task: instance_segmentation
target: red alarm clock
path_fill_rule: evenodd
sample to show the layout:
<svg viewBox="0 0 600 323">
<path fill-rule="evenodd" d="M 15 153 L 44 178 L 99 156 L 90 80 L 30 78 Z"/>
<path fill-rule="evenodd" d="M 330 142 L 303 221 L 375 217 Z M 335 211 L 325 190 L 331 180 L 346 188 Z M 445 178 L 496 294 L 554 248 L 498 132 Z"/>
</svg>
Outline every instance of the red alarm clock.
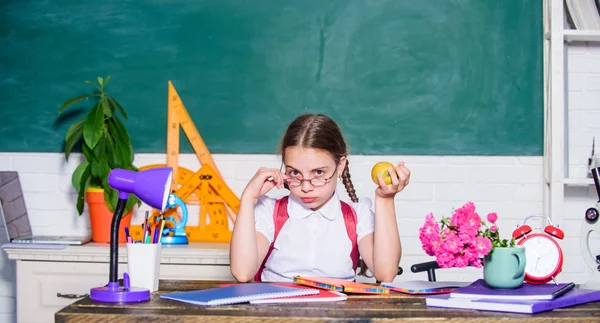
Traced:
<svg viewBox="0 0 600 323">
<path fill-rule="evenodd" d="M 564 233 L 557 225 L 553 225 L 551 220 L 545 216 L 527 216 L 522 226 L 517 227 L 512 236 L 515 240 L 519 240 L 517 244 L 525 248 L 526 261 L 525 274 L 525 282 L 532 284 L 544 284 L 555 279 L 556 275 L 561 272 L 563 263 L 563 253 L 561 247 L 555 239 L 564 239 Z M 536 232 L 532 233 L 532 228 L 526 224 L 527 220 L 535 217 L 547 219 L 550 224 L 544 228 L 543 232 Z"/>
</svg>

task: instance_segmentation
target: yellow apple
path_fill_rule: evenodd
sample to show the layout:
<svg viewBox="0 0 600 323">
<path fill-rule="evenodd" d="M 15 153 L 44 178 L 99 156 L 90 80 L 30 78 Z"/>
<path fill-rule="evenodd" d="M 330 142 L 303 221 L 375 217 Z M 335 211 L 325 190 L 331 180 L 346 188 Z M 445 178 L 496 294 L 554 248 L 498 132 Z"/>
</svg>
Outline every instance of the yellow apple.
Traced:
<svg viewBox="0 0 600 323">
<path fill-rule="evenodd" d="M 388 162 L 377 162 L 372 169 L 371 175 L 373 180 L 375 184 L 379 185 L 377 174 L 380 172 L 384 181 L 388 185 L 392 183 L 392 180 L 388 171 L 391 168 L 395 173 L 395 169 L 393 164 Z"/>
</svg>

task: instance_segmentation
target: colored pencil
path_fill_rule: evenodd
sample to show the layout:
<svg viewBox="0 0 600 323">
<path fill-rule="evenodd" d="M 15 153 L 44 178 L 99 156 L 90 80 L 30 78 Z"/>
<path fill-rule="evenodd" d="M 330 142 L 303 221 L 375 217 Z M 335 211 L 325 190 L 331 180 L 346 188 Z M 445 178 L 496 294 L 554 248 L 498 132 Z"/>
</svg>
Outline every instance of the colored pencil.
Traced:
<svg viewBox="0 0 600 323">
<path fill-rule="evenodd" d="M 158 243 L 162 242 L 161 241 L 162 235 L 163 229 L 164 231 L 164 226 L 166 221 L 162 220 L 161 219 L 161 224 L 159 232 L 159 236 Z"/>
</svg>

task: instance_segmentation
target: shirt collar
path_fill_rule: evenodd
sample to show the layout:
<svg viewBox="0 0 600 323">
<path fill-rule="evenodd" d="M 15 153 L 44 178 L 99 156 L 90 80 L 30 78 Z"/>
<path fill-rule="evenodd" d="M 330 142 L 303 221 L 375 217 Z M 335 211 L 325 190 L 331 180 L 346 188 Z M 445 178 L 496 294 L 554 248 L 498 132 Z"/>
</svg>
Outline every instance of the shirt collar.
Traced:
<svg viewBox="0 0 600 323">
<path fill-rule="evenodd" d="M 295 219 L 302 219 L 307 217 L 313 214 L 313 213 L 318 214 L 325 218 L 329 220 L 334 220 L 341 215 L 341 207 L 340 200 L 338 196 L 337 192 L 335 192 L 332 198 L 324 205 L 320 209 L 316 211 L 306 207 L 292 195 L 289 196 L 288 207 L 288 217 Z"/>
</svg>

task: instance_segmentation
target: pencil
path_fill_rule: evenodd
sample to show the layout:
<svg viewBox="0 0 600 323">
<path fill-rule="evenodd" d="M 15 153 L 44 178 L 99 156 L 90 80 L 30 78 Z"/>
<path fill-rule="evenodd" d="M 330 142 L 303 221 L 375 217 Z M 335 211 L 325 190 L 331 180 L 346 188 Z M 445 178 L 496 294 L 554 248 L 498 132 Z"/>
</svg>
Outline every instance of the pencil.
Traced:
<svg viewBox="0 0 600 323">
<path fill-rule="evenodd" d="M 142 243 L 146 243 L 146 239 L 148 230 L 148 223 L 149 211 L 146 211 L 145 214 L 145 218 L 144 223 L 142 226 L 142 228 L 144 231 L 142 242 Z"/>
<path fill-rule="evenodd" d="M 143 222 L 141 225 L 143 231 L 142 238 L 142 244 L 145 240 L 146 232 L 145 224 Z"/>
<path fill-rule="evenodd" d="M 156 224 L 153 231 L 152 239 L 152 243 L 154 244 L 158 243 L 159 229 L 159 223 L 156 223 Z"/>
<path fill-rule="evenodd" d="M 164 227 L 166 221 L 165 220 L 161 220 L 161 223 L 159 233 L 158 243 L 160 243 L 161 242 L 162 234 Z"/>
</svg>

